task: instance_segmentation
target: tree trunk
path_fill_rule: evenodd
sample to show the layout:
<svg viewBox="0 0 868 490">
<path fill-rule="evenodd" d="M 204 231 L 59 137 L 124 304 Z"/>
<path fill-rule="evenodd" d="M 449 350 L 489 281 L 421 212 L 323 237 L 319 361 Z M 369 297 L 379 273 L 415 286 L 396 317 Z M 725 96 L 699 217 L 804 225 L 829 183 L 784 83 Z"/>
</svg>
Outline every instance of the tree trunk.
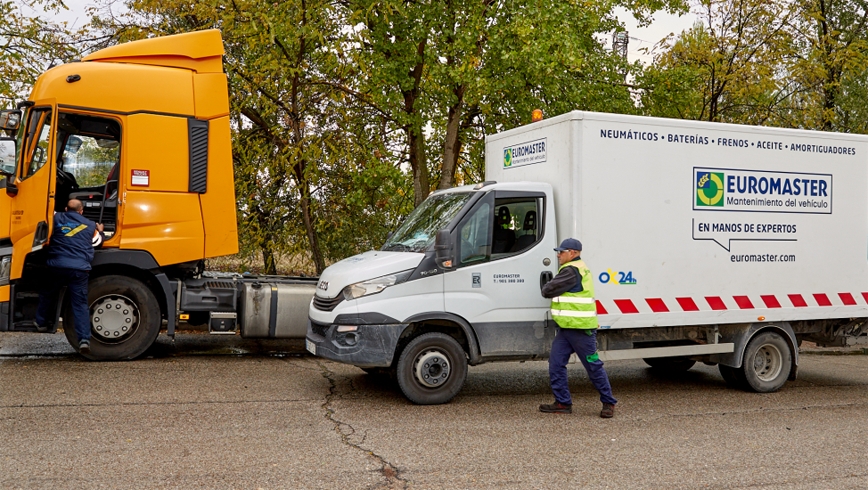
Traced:
<svg viewBox="0 0 868 490">
<path fill-rule="evenodd" d="M 414 204 L 417 208 L 424 200 L 430 192 L 429 177 L 425 152 L 425 139 L 417 113 L 416 104 L 420 91 L 421 80 L 425 66 L 424 56 L 427 43 L 427 39 L 423 39 L 417 46 L 417 60 L 409 74 L 414 86 L 409 90 L 403 90 L 404 104 L 404 112 L 409 121 L 404 128 L 407 137 L 409 162 L 413 172 L 414 188 Z"/>
<path fill-rule="evenodd" d="M 311 252 L 317 274 L 321 275 L 325 268 L 325 262 L 318 242 L 318 238 L 313 224 L 312 215 L 310 208 L 310 187 L 309 183 L 306 179 L 303 184 L 300 183 L 301 198 L 300 201 L 303 221 L 311 248 Z"/>
<path fill-rule="evenodd" d="M 458 100 L 449 108 L 446 131 L 443 161 L 438 189 L 446 189 L 451 188 L 454 184 L 456 169 L 461 150 L 460 134 L 463 104 L 463 98 L 465 86 L 461 85 L 453 91 Z"/>
</svg>

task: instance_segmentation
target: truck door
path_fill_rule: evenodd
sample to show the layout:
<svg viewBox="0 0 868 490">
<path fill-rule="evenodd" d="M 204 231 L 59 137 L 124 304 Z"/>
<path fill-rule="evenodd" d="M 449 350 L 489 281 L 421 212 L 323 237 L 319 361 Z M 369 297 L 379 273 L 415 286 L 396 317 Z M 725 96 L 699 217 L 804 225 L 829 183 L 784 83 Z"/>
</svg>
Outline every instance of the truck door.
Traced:
<svg viewBox="0 0 868 490">
<path fill-rule="evenodd" d="M 540 277 L 556 270 L 554 226 L 545 227 L 545 195 L 541 193 L 495 191 L 477 202 L 473 209 L 465 216 L 454 231 L 457 269 L 444 275 L 445 303 L 446 311 L 462 316 L 472 324 L 477 335 L 482 356 L 524 358 L 548 355 L 554 334 L 553 328 L 547 326 L 550 301 L 541 296 Z"/>
<path fill-rule="evenodd" d="M 10 237 L 14 246 L 11 278 L 20 277 L 24 259 L 28 253 L 42 248 L 49 238 L 53 215 L 54 189 L 54 170 L 55 134 L 56 104 L 53 100 L 37 102 L 28 112 L 21 150 L 22 155 L 18 162 L 13 194 L 10 204 L 11 212 Z M 7 184 L 7 194 L 11 190 Z"/>
</svg>

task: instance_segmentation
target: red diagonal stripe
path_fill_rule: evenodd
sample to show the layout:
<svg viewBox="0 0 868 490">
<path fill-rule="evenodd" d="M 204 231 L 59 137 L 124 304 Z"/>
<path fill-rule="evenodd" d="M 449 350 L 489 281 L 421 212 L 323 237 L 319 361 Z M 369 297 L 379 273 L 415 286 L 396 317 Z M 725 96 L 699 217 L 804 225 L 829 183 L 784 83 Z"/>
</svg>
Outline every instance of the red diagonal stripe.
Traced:
<svg viewBox="0 0 868 490">
<path fill-rule="evenodd" d="M 816 300 L 819 306 L 830 306 L 832 305 L 829 299 L 826 295 L 827 294 L 819 293 L 815 293 L 817 294 L 813 294 L 814 299 Z"/>
<path fill-rule="evenodd" d="M 683 311 L 700 311 L 692 298 L 688 297 L 683 297 L 681 298 L 676 298 L 676 299 Z"/>
<path fill-rule="evenodd" d="M 630 299 L 617 299 L 613 301 L 622 313 L 627 314 L 633 314 L 638 313 L 638 310 Z"/>
<path fill-rule="evenodd" d="M 774 295 L 765 295 L 760 297 L 768 308 L 781 308 L 780 304 Z"/>
<path fill-rule="evenodd" d="M 789 294 L 788 297 L 794 307 L 807 307 L 807 305 L 805 301 L 801 295 L 799 294 Z"/>
<path fill-rule="evenodd" d="M 838 294 L 844 305 L 849 306 L 854 306 L 857 304 L 856 301 L 850 293 L 840 293 Z"/>
<path fill-rule="evenodd" d="M 605 309 L 599 300 L 596 300 L 596 310 L 598 315 L 601 315 L 608 314 L 607 310 Z"/>
<path fill-rule="evenodd" d="M 653 312 L 658 313 L 665 312 L 669 312 L 669 310 L 661 298 L 646 298 L 646 302 L 652 310 Z"/>
<path fill-rule="evenodd" d="M 716 296 L 705 297 L 705 298 L 710 307 L 714 310 L 728 310 L 721 298 Z"/>
<path fill-rule="evenodd" d="M 734 296 L 733 298 L 740 309 L 753 309 L 754 307 L 748 296 Z"/>
<path fill-rule="evenodd" d="M 868 302 L 868 292 L 863 292 L 861 293 L 866 302 Z"/>
</svg>

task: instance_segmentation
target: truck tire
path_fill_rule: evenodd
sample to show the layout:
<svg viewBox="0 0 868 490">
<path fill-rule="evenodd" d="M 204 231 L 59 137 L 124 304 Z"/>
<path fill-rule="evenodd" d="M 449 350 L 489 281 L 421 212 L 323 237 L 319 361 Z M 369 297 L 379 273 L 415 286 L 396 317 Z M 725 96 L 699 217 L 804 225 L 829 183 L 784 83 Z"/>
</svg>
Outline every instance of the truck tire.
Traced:
<svg viewBox="0 0 868 490">
<path fill-rule="evenodd" d="M 662 358 L 643 358 L 643 361 L 650 367 L 661 371 L 672 372 L 684 372 L 692 368 L 696 361 L 683 357 L 666 357 Z"/>
<path fill-rule="evenodd" d="M 792 355 L 789 345 L 783 337 L 777 332 L 765 332 L 754 337 L 746 346 L 740 375 L 744 377 L 747 389 L 754 392 L 767 393 L 776 391 L 782 387 L 787 380 L 791 371 Z"/>
<path fill-rule="evenodd" d="M 411 402 L 422 405 L 444 404 L 454 398 L 463 386 L 467 373 L 467 357 L 461 345 L 451 336 L 435 332 L 421 335 L 410 342 L 401 352 L 397 366 L 397 381 L 403 393 Z"/>
<path fill-rule="evenodd" d="M 93 360 L 108 361 L 129 360 L 140 356 L 151 346 L 158 336 L 162 321 L 159 303 L 150 289 L 140 281 L 126 276 L 109 275 L 92 279 L 89 284 L 88 298 L 91 321 L 91 329 L 90 354 L 84 356 Z M 78 343 L 73 324 L 71 311 L 68 303 L 64 309 L 64 332 L 71 345 L 78 350 Z"/>
</svg>

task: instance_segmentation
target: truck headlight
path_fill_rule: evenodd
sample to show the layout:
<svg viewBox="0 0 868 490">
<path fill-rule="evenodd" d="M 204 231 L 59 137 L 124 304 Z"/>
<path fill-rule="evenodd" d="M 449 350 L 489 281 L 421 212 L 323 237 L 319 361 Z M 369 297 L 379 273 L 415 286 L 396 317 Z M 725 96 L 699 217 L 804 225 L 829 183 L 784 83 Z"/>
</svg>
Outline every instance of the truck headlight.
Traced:
<svg viewBox="0 0 868 490">
<path fill-rule="evenodd" d="M 344 300 L 352 300 L 360 297 L 378 293 L 390 286 L 396 285 L 405 281 L 409 278 L 414 269 L 412 269 L 376 278 L 349 285 L 343 289 Z"/>
<path fill-rule="evenodd" d="M 4 286 L 9 284 L 10 279 L 10 275 L 12 260 L 12 256 L 3 256 L 0 260 L 0 286 Z"/>
</svg>

